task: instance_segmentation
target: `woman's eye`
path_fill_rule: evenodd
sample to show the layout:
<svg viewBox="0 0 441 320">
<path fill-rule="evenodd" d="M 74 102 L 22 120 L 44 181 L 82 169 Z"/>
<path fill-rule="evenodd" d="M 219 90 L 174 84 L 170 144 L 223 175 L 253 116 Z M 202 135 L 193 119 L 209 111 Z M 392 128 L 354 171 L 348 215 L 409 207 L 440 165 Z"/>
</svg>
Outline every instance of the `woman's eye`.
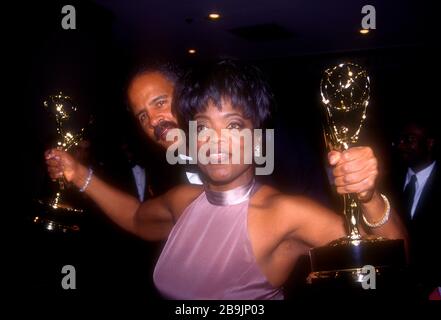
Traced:
<svg viewBox="0 0 441 320">
<path fill-rule="evenodd" d="M 162 107 L 166 104 L 166 100 L 161 100 L 157 102 L 157 107 Z"/>
<path fill-rule="evenodd" d="M 207 129 L 208 128 L 204 125 L 198 125 L 197 127 L 197 131 L 198 133 L 202 131 Z"/>
<path fill-rule="evenodd" d="M 236 122 L 232 122 L 234 123 L 230 123 L 227 127 L 227 129 L 236 129 L 240 130 L 244 128 L 243 127 L 242 123 Z"/>
</svg>

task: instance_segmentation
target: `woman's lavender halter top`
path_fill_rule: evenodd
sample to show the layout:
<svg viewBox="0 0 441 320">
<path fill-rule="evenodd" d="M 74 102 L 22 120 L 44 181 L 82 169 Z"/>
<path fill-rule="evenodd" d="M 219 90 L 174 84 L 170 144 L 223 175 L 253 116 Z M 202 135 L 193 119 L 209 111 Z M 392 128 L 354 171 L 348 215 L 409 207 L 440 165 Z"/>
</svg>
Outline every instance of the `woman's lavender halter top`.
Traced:
<svg viewBox="0 0 441 320">
<path fill-rule="evenodd" d="M 248 236 L 247 223 L 249 199 L 258 187 L 254 180 L 248 184 L 235 189 L 224 192 L 214 192 L 207 189 L 187 207 L 173 228 L 164 247 L 154 270 L 154 282 L 157 288 L 164 297 L 170 299 L 229 299 L 233 300 L 252 299 L 283 299 L 283 294 L 281 289 L 272 286 L 260 270 L 253 253 L 250 240 Z"/>
</svg>

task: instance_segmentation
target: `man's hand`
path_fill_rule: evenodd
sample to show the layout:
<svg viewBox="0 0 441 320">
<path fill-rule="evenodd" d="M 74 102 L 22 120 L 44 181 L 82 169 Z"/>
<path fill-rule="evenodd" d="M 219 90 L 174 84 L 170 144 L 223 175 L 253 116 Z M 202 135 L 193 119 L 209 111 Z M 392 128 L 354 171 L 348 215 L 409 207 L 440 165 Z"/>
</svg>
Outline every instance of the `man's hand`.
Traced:
<svg viewBox="0 0 441 320">
<path fill-rule="evenodd" d="M 368 202 L 371 200 L 375 190 L 377 175 L 378 177 L 378 162 L 371 148 L 367 147 L 354 147 L 342 152 L 332 151 L 328 153 L 328 159 L 331 166 L 333 166 L 334 184 L 335 182 L 337 193 L 342 194 L 353 193 L 357 194 L 358 198 L 361 202 Z"/>
</svg>

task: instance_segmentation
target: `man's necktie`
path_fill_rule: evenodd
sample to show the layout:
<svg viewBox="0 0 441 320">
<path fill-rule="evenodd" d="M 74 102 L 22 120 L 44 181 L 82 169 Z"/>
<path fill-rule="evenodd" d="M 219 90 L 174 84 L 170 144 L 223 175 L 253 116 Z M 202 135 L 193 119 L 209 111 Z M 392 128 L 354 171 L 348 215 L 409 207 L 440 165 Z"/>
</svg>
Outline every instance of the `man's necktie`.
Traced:
<svg viewBox="0 0 441 320">
<path fill-rule="evenodd" d="M 412 216 L 411 213 L 413 203 L 416 189 L 416 185 L 417 179 L 416 174 L 412 175 L 410 180 L 406 186 L 403 193 L 404 197 L 406 212 L 408 218 L 411 219 Z"/>
</svg>

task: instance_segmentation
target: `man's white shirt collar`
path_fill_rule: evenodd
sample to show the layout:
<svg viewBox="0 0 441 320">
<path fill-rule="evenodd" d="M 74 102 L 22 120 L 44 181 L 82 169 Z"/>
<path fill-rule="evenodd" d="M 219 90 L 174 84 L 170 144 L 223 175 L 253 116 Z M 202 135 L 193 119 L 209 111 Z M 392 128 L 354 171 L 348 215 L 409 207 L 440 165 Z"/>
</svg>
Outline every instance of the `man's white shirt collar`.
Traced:
<svg viewBox="0 0 441 320">
<path fill-rule="evenodd" d="M 417 182 L 416 180 L 415 192 L 411 211 L 411 218 L 413 218 L 415 213 L 416 208 L 418 204 L 420 198 L 425 185 L 432 172 L 435 165 L 436 161 L 433 161 L 430 165 L 416 173 L 410 168 L 408 168 L 408 169 L 404 186 L 404 190 L 409 182 L 410 182 L 412 175 L 416 175 Z"/>
</svg>

